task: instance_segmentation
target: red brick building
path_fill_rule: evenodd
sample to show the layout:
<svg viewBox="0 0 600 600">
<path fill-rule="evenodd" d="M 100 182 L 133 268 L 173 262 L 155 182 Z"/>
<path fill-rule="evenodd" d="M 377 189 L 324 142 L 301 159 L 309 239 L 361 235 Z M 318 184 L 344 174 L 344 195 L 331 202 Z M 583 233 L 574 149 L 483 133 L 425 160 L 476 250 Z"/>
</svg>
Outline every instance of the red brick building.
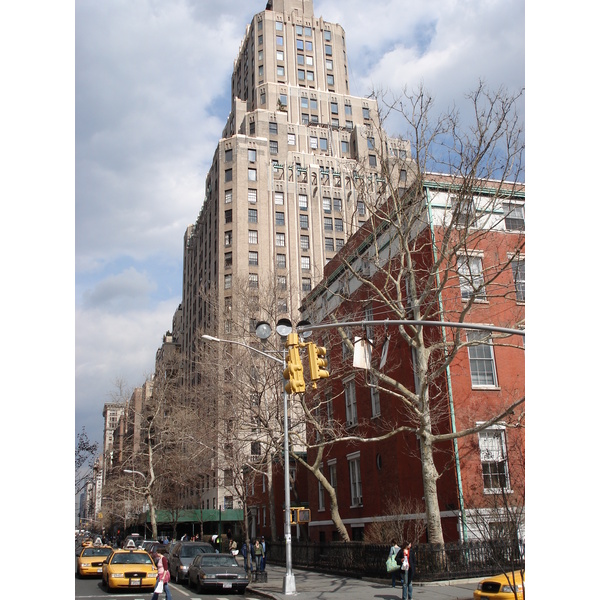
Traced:
<svg viewBox="0 0 600 600">
<path fill-rule="evenodd" d="M 328 441 L 320 470 L 336 491 L 340 517 L 351 539 L 362 539 L 378 524 L 401 520 L 428 539 L 428 528 L 415 526 L 425 521 L 423 470 L 427 465 L 422 418 L 416 416 L 420 400 L 426 397 L 431 431 L 436 438 L 432 453 L 437 477 L 435 493 L 445 542 L 498 535 L 509 528 L 524 536 L 524 337 L 508 332 L 524 328 L 524 185 L 457 181 L 444 176 L 430 176 L 420 189 L 415 185 L 399 200 L 389 200 L 326 267 L 324 280 L 304 299 L 303 316 L 315 324 L 356 323 L 338 328 L 315 329 L 312 339 L 328 349 L 330 378 L 319 381 L 308 402 L 318 426 L 307 424 L 308 462 L 313 462 L 317 444 Z M 332 520 L 330 499 L 316 479 L 308 473 L 308 503 L 311 509 L 310 538 L 316 541 L 340 539 Z M 466 325 L 441 327 L 367 323 L 386 319 L 454 322 Z M 371 370 L 357 367 L 357 357 L 362 346 L 368 347 Z M 417 339 L 428 352 L 427 369 L 419 379 L 421 355 L 413 342 Z M 472 429 L 470 436 L 454 438 L 454 433 Z M 344 344 L 341 332 L 349 338 Z"/>
</svg>

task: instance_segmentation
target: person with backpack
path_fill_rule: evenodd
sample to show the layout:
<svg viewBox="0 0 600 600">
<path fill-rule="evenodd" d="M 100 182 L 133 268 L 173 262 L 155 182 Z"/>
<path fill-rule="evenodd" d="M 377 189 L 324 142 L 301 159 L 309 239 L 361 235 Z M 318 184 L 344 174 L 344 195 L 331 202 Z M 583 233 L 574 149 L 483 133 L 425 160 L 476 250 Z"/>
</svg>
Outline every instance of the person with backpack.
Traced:
<svg viewBox="0 0 600 600">
<path fill-rule="evenodd" d="M 388 557 L 395 557 L 398 566 L 400 566 L 401 556 L 400 551 L 401 549 L 396 540 L 392 539 L 391 543 L 391 547 L 389 552 Z M 391 571 L 392 579 L 392 587 L 396 587 L 396 577 L 398 570 Z"/>
</svg>

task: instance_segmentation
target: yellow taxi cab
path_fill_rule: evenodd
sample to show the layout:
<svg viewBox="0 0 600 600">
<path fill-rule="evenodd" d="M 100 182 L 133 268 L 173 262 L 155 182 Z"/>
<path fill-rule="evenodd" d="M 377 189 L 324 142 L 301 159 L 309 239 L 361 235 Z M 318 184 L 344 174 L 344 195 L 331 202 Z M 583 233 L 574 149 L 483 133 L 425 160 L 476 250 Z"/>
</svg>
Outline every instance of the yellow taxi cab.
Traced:
<svg viewBox="0 0 600 600">
<path fill-rule="evenodd" d="M 154 588 L 158 571 L 151 557 L 146 551 L 134 549 L 122 549 L 118 550 L 114 550 L 107 560 L 102 564 L 102 583 L 110 589 L 121 589 Z"/>
<path fill-rule="evenodd" d="M 101 576 L 103 563 L 113 551 L 113 547 L 95 543 L 92 545 L 84 545 L 77 557 L 77 567 L 76 572 L 79 577 L 92 576 Z"/>
<path fill-rule="evenodd" d="M 523 600 L 524 596 L 524 572 L 518 571 L 486 578 L 479 582 L 477 588 L 473 593 L 474 600 L 515 600 L 515 589 L 517 593 L 516 600 Z"/>
</svg>

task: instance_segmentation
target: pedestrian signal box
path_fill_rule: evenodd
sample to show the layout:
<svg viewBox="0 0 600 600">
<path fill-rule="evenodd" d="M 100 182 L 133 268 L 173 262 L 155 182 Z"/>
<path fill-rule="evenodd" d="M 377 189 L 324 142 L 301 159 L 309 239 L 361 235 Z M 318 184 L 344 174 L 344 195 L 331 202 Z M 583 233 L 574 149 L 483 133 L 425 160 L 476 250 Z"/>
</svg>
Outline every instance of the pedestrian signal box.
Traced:
<svg viewBox="0 0 600 600">
<path fill-rule="evenodd" d="M 290 507 L 290 524 L 301 524 L 310 522 L 311 516 L 310 509 L 306 508 L 298 507 Z"/>
</svg>

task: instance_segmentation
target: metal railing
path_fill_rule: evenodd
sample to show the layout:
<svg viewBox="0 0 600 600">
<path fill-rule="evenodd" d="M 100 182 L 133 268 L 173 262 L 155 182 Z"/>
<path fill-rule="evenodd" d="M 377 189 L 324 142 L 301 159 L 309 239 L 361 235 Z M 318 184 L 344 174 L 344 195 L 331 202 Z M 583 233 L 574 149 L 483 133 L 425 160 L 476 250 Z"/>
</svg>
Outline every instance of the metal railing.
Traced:
<svg viewBox="0 0 600 600">
<path fill-rule="evenodd" d="M 504 541 L 484 541 L 441 545 L 424 544 L 414 545 L 415 559 L 415 579 L 422 581 L 436 581 L 480 577 L 524 568 L 525 544 L 521 542 L 517 544 Z M 339 542 L 321 543 L 293 542 L 293 567 L 309 569 L 322 572 L 361 578 L 365 577 L 386 579 L 390 577 L 386 570 L 385 564 L 389 551 L 389 545 L 373 544 L 365 544 L 361 542 Z M 281 542 L 271 542 L 268 547 L 267 563 L 285 565 L 285 544 Z"/>
</svg>

